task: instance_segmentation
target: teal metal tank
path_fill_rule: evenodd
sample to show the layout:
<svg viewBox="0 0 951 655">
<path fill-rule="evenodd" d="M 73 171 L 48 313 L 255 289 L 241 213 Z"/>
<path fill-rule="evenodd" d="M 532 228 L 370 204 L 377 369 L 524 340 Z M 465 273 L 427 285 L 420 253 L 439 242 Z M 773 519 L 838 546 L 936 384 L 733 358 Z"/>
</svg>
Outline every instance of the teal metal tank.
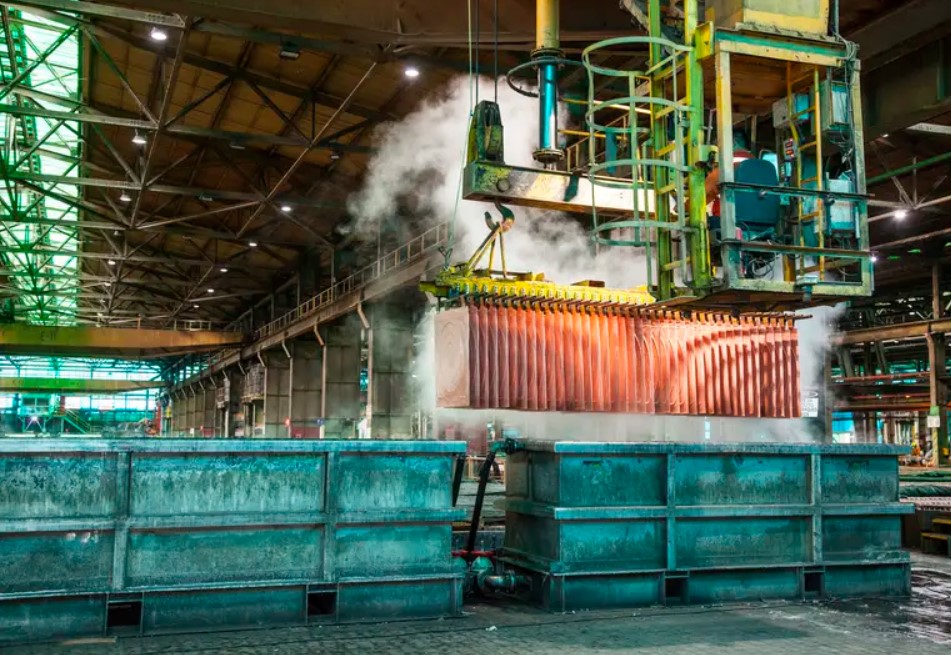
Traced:
<svg viewBox="0 0 951 655">
<path fill-rule="evenodd" d="M 900 515 L 914 510 L 898 502 L 898 455 L 908 450 L 890 446 L 825 446 L 801 444 L 740 444 L 601 443 L 522 441 L 507 458 L 506 531 L 501 560 L 532 577 L 532 597 L 537 604 L 555 611 L 648 605 L 858 596 L 902 596 L 910 593 L 910 558 L 901 548 Z"/>
<path fill-rule="evenodd" d="M 451 483 L 455 458 L 466 451 L 463 442 L 355 441 L 0 439 L 0 644 L 104 633 L 119 629 L 139 632 L 455 615 L 460 611 L 462 579 L 451 558 L 451 521 L 464 519 L 464 511 L 452 508 Z"/>
</svg>

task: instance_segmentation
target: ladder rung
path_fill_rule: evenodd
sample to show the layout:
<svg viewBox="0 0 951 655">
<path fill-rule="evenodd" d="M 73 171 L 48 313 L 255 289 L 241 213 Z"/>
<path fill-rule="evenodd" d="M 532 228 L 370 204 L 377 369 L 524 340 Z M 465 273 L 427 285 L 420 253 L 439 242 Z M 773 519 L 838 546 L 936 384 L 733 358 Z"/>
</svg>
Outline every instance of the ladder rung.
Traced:
<svg viewBox="0 0 951 655">
<path fill-rule="evenodd" d="M 668 154 L 672 152 L 676 149 L 676 142 L 674 142 L 658 150 L 656 154 L 659 157 Z"/>
<path fill-rule="evenodd" d="M 678 108 L 675 106 L 669 106 L 657 111 L 654 115 L 655 119 L 664 117 L 674 112 Z"/>
<path fill-rule="evenodd" d="M 659 188 L 655 192 L 655 196 L 667 195 L 672 192 L 676 189 L 676 184 L 669 184 Z"/>
</svg>

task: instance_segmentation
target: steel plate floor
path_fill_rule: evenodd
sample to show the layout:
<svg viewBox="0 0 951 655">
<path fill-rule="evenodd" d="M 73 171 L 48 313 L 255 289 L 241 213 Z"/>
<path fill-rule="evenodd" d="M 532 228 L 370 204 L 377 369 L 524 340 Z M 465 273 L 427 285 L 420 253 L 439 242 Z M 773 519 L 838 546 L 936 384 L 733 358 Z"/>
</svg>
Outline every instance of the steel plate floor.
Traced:
<svg viewBox="0 0 951 655">
<path fill-rule="evenodd" d="M 554 615 L 511 603 L 489 603 L 466 606 L 466 616 L 458 619 L 241 631 L 124 638 L 0 648 L 1 655 L 31 655 L 108 653 L 134 655 L 231 653 L 236 654 L 366 654 L 382 652 L 430 655 L 452 653 L 574 654 L 617 653 L 661 654 L 702 653 L 813 655 L 823 653 L 877 655 L 909 652 L 947 655 L 951 640 L 951 559 L 914 555 L 914 597 L 904 601 L 873 600 L 830 602 L 809 604 L 771 603 L 665 609 L 656 608 L 634 611 L 588 612 Z"/>
</svg>

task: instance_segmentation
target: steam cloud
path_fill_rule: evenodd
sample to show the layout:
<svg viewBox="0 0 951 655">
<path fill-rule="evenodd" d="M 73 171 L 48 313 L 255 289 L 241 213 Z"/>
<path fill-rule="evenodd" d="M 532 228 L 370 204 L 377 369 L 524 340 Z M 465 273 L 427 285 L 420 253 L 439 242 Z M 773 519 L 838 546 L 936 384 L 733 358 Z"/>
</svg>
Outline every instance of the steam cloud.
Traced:
<svg viewBox="0 0 951 655">
<path fill-rule="evenodd" d="M 381 126 L 376 133 L 377 151 L 369 163 L 364 188 L 351 198 L 349 210 L 357 218 L 354 228 L 359 236 L 373 237 L 381 222 L 396 214 L 401 206 L 411 206 L 414 215 L 426 228 L 455 216 L 457 240 L 453 260 L 466 259 L 485 236 L 484 211 L 497 215 L 492 205 L 460 199 L 460 172 L 464 164 L 471 100 L 468 79 L 458 77 L 441 93 L 424 100 L 418 109 L 400 122 Z M 414 366 L 419 408 L 435 417 L 437 426 L 453 423 L 481 428 L 494 420 L 526 437 L 596 441 L 697 441 L 707 439 L 726 442 L 753 441 L 809 442 L 818 439 L 814 424 L 804 419 L 772 420 L 636 415 L 579 414 L 437 409 L 435 405 L 435 349 L 433 312 L 429 312 L 418 327 L 417 343 L 424 344 Z M 630 248 L 606 248 L 596 254 L 583 226 L 572 218 L 556 212 L 516 208 L 516 226 L 504 237 L 509 271 L 543 271 L 548 279 L 563 283 L 596 278 L 613 287 L 626 288 L 647 283 L 643 255 Z M 505 134 L 505 157 L 507 164 L 532 166 L 537 122 L 537 102 L 518 94 L 499 83 L 499 102 Z M 834 319 L 842 308 L 816 308 L 806 311 L 812 318 L 799 322 L 801 388 L 817 388 Z M 480 96 L 490 98 L 491 80 L 480 79 Z"/>
</svg>

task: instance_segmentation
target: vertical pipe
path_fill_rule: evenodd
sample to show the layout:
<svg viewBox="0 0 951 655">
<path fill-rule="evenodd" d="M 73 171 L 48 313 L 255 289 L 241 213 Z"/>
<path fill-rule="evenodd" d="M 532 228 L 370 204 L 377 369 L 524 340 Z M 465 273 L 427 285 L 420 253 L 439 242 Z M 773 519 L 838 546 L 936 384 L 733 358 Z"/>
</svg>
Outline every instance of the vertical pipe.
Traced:
<svg viewBox="0 0 951 655">
<path fill-rule="evenodd" d="M 539 105 L 539 132 L 538 147 L 534 153 L 534 158 L 541 163 L 548 165 L 563 159 L 564 154 L 558 147 L 557 102 L 558 98 L 557 79 L 557 64 L 549 60 L 562 56 L 559 38 L 559 0 L 536 0 L 536 42 L 532 57 L 537 61 Z"/>
</svg>

